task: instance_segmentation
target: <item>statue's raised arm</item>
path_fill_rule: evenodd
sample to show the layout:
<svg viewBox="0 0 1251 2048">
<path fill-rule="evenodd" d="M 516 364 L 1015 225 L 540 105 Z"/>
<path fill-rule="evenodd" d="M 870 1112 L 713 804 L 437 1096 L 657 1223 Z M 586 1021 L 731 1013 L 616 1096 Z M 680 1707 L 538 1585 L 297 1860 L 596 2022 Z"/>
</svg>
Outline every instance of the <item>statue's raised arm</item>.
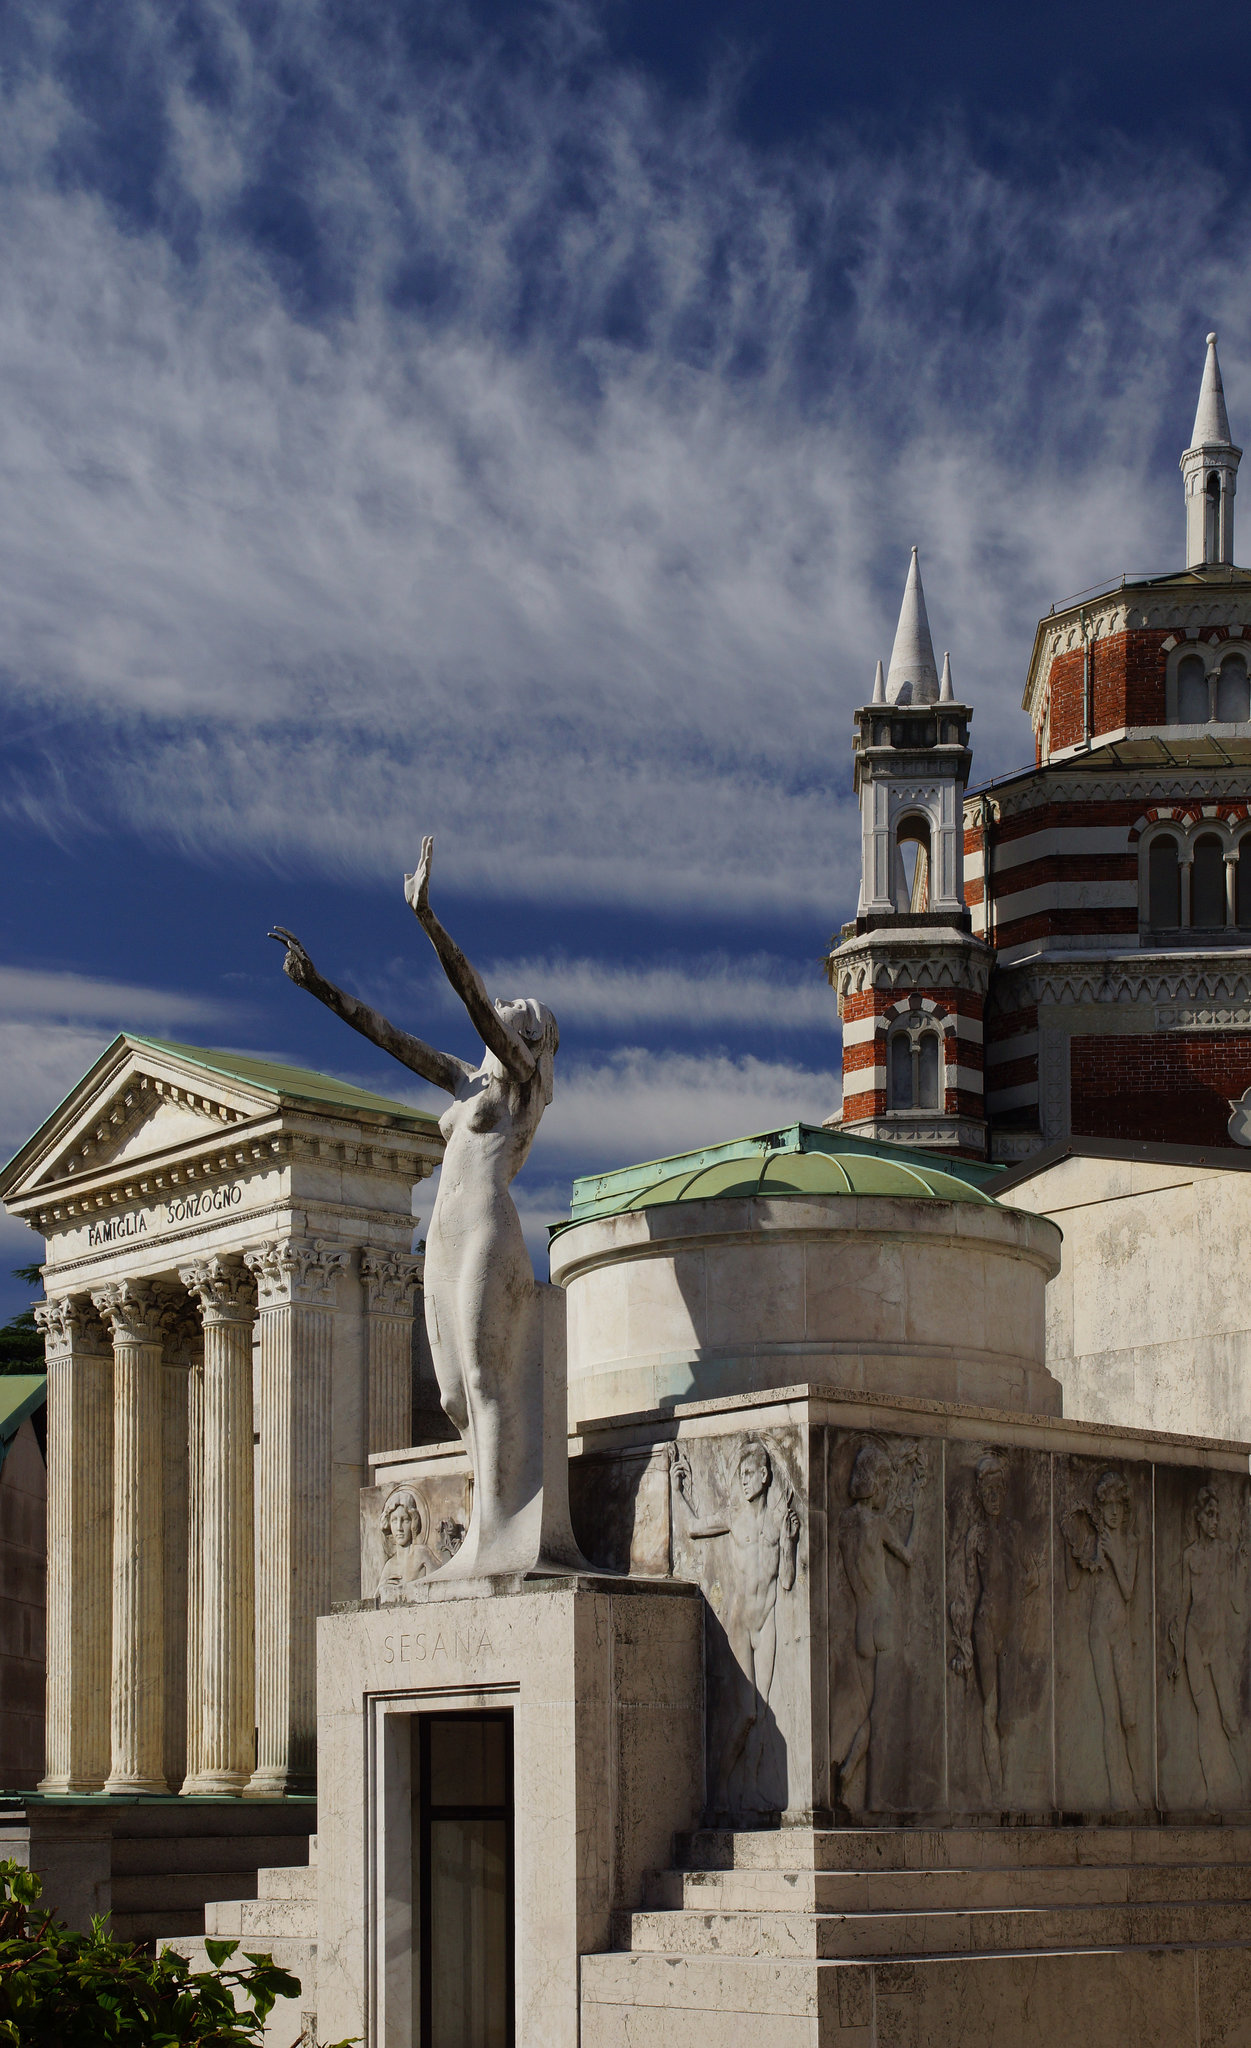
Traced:
<svg viewBox="0 0 1251 2048">
<path fill-rule="evenodd" d="M 532 1078 L 535 1068 L 535 1054 L 509 1021 L 506 1006 L 493 1004 L 479 974 L 443 926 L 429 903 L 429 884 L 434 844 L 432 836 L 425 836 L 416 872 L 405 876 L 404 896 L 433 944 L 448 979 L 462 1001 L 486 1048 L 495 1054 L 516 1081 L 524 1085 Z"/>
<path fill-rule="evenodd" d="M 443 1407 L 466 1441 L 475 1479 L 470 1529 L 445 1574 L 459 1577 L 583 1566 L 568 1524 L 563 1405 L 559 1426 L 543 1436 L 545 1382 L 538 1292 L 511 1191 L 551 1096 L 559 1032 L 552 1012 L 531 997 L 492 1002 L 481 977 L 435 916 L 428 899 L 433 842 L 426 837 L 415 873 L 405 877 L 405 895 L 485 1046 L 480 1065 L 440 1051 L 395 1025 L 321 976 L 297 938 L 279 926 L 270 935 L 286 946 L 286 974 L 379 1047 L 454 1098 L 439 1121 L 446 1147 L 426 1241 L 424 1284 L 426 1323 Z"/>
</svg>

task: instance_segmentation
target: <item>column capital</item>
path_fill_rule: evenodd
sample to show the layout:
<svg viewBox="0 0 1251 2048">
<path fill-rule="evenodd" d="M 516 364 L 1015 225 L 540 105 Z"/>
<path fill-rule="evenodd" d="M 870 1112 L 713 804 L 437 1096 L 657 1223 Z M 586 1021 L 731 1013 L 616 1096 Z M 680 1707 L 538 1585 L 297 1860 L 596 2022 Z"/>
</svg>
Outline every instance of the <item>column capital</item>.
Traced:
<svg viewBox="0 0 1251 2048">
<path fill-rule="evenodd" d="M 338 1273 L 350 1266 L 351 1251 L 320 1241 L 287 1238 L 269 1240 L 260 1246 L 244 1250 L 244 1262 L 256 1277 L 259 1308 L 296 1304 L 308 1306 L 331 1307 L 336 1306 Z"/>
<path fill-rule="evenodd" d="M 53 1298 L 33 1304 L 35 1324 L 44 1334 L 45 1356 L 48 1361 L 70 1358 L 75 1352 L 101 1356 L 107 1349 L 107 1334 L 90 1298 L 83 1295 Z"/>
<path fill-rule="evenodd" d="M 242 1259 L 212 1255 L 179 1268 L 179 1280 L 199 1304 L 201 1318 L 205 1326 L 233 1323 L 252 1323 L 257 1313 L 256 1283 Z"/>
<path fill-rule="evenodd" d="M 176 1309 L 166 1290 L 149 1281 L 121 1279 L 92 1291 L 91 1298 L 105 1323 L 110 1327 L 114 1338 L 141 1344 L 160 1343 L 177 1321 Z"/>
<path fill-rule="evenodd" d="M 362 1250 L 360 1267 L 368 1312 L 400 1315 L 410 1313 L 414 1292 L 422 1277 L 425 1262 L 421 1256 L 384 1248 L 367 1247 Z"/>
</svg>

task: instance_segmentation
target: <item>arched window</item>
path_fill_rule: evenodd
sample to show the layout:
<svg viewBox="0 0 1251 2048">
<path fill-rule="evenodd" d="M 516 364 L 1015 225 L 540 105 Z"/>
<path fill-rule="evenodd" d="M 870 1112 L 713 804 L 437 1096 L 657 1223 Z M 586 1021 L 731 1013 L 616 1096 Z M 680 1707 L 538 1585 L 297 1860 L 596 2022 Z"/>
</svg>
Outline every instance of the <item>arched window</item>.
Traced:
<svg viewBox="0 0 1251 2048">
<path fill-rule="evenodd" d="M 931 1028 L 918 1031 L 903 1023 L 892 1032 L 888 1047 L 888 1108 L 894 1110 L 920 1109 L 939 1110 L 943 1109 L 942 1041 L 938 1031 Z"/>
<path fill-rule="evenodd" d="M 939 1110 L 942 1106 L 941 1071 L 941 1042 L 937 1032 L 930 1030 L 920 1036 L 918 1061 L 919 1073 L 919 1106 L 924 1110 Z"/>
<path fill-rule="evenodd" d="M 1251 928 L 1251 845 L 1245 838 L 1239 843 L 1238 856 L 1235 866 L 1235 912 L 1237 926 L 1243 930 Z"/>
<path fill-rule="evenodd" d="M 1220 669 L 1217 693 L 1216 720 L 1227 723 L 1246 722 L 1251 714 L 1251 700 L 1246 663 L 1243 656 L 1238 655 L 1227 658 Z"/>
<path fill-rule="evenodd" d="M 1180 925 L 1180 875 L 1178 843 L 1172 836 L 1153 840 L 1148 853 L 1148 903 L 1149 925 L 1156 930 L 1178 929 Z"/>
<path fill-rule="evenodd" d="M 1223 928 L 1225 923 L 1225 878 L 1222 840 L 1213 835 L 1203 835 L 1194 843 L 1191 888 L 1191 925 L 1206 930 Z"/>
<path fill-rule="evenodd" d="M 1177 672 L 1178 694 L 1178 722 L 1187 725 L 1207 723 L 1210 715 L 1210 701 L 1204 661 L 1199 655 L 1189 655 L 1181 661 Z"/>
<path fill-rule="evenodd" d="M 929 909 L 929 893 L 930 832 L 927 820 L 913 816 L 902 820 L 897 830 L 896 847 L 896 908 L 901 911 L 919 913 Z"/>
<path fill-rule="evenodd" d="M 1206 563 L 1217 563 L 1220 559 L 1220 481 L 1217 473 L 1210 473 L 1206 486 L 1205 529 L 1205 549 L 1204 558 Z"/>
<path fill-rule="evenodd" d="M 914 1105 L 912 1045 L 906 1029 L 899 1029 L 890 1038 L 888 1068 L 888 1107 L 892 1109 L 912 1109 Z"/>
</svg>

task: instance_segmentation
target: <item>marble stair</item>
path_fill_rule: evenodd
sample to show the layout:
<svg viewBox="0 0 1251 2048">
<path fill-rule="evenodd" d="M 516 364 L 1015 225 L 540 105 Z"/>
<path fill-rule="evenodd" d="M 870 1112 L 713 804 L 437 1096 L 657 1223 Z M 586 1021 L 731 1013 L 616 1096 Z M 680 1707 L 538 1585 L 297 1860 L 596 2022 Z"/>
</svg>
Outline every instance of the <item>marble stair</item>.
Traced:
<svg viewBox="0 0 1251 2048">
<path fill-rule="evenodd" d="M 582 1958 L 583 2048 L 706 2047 L 712 2022 L 724 2048 L 922 2048 L 1071 2048 L 1075 2020 L 1103 2048 L 1251 2048 L 1251 1826 L 1024 1827 L 786 1830 L 752 1833 L 705 1832 L 679 1840 L 677 1866 L 650 1878 L 641 1910 L 618 1916 L 616 1951 Z"/>
<path fill-rule="evenodd" d="M 280 2000 L 268 2019 L 265 2032 L 266 2048 L 289 2048 L 310 2038 L 316 1999 L 317 1836 L 309 1837 L 307 1862 L 258 1869 L 254 1894 L 206 1902 L 203 1907 L 203 1934 L 192 1937 L 180 1935 L 158 1941 L 158 1948 L 170 1948 L 187 1958 L 194 1970 L 212 1968 L 205 1946 L 206 1936 L 238 1940 L 241 1950 L 270 1954 L 275 1962 L 301 1980 L 300 2000 Z"/>
</svg>

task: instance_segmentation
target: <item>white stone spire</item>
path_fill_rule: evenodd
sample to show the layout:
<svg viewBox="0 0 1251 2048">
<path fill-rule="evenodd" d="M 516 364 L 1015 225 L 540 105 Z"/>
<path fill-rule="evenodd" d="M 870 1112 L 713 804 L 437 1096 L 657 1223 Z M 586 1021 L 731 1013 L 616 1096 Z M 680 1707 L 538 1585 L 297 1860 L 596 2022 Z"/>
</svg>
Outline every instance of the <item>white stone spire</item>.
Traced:
<svg viewBox="0 0 1251 2048">
<path fill-rule="evenodd" d="M 1217 334 L 1211 331 L 1207 336 L 1207 353 L 1192 437 L 1192 447 L 1214 446 L 1227 447 L 1232 445 L 1217 352 Z"/>
<path fill-rule="evenodd" d="M 885 703 L 885 685 L 883 664 L 880 658 L 876 665 L 875 678 L 872 699 L 873 704 Z"/>
<path fill-rule="evenodd" d="M 940 702 L 954 702 L 954 695 L 951 672 L 950 655 L 947 651 L 944 656 L 940 693 Z"/>
<path fill-rule="evenodd" d="M 886 681 L 886 700 L 891 703 L 909 704 L 935 702 L 939 695 L 939 680 L 920 576 L 917 549 L 914 545 Z"/>
<path fill-rule="evenodd" d="M 1187 567 L 1196 568 L 1233 563 L 1233 530 L 1236 475 L 1242 451 L 1232 443 L 1218 359 L 1216 333 L 1210 333 L 1191 446 L 1180 457 L 1186 505 Z"/>
</svg>

